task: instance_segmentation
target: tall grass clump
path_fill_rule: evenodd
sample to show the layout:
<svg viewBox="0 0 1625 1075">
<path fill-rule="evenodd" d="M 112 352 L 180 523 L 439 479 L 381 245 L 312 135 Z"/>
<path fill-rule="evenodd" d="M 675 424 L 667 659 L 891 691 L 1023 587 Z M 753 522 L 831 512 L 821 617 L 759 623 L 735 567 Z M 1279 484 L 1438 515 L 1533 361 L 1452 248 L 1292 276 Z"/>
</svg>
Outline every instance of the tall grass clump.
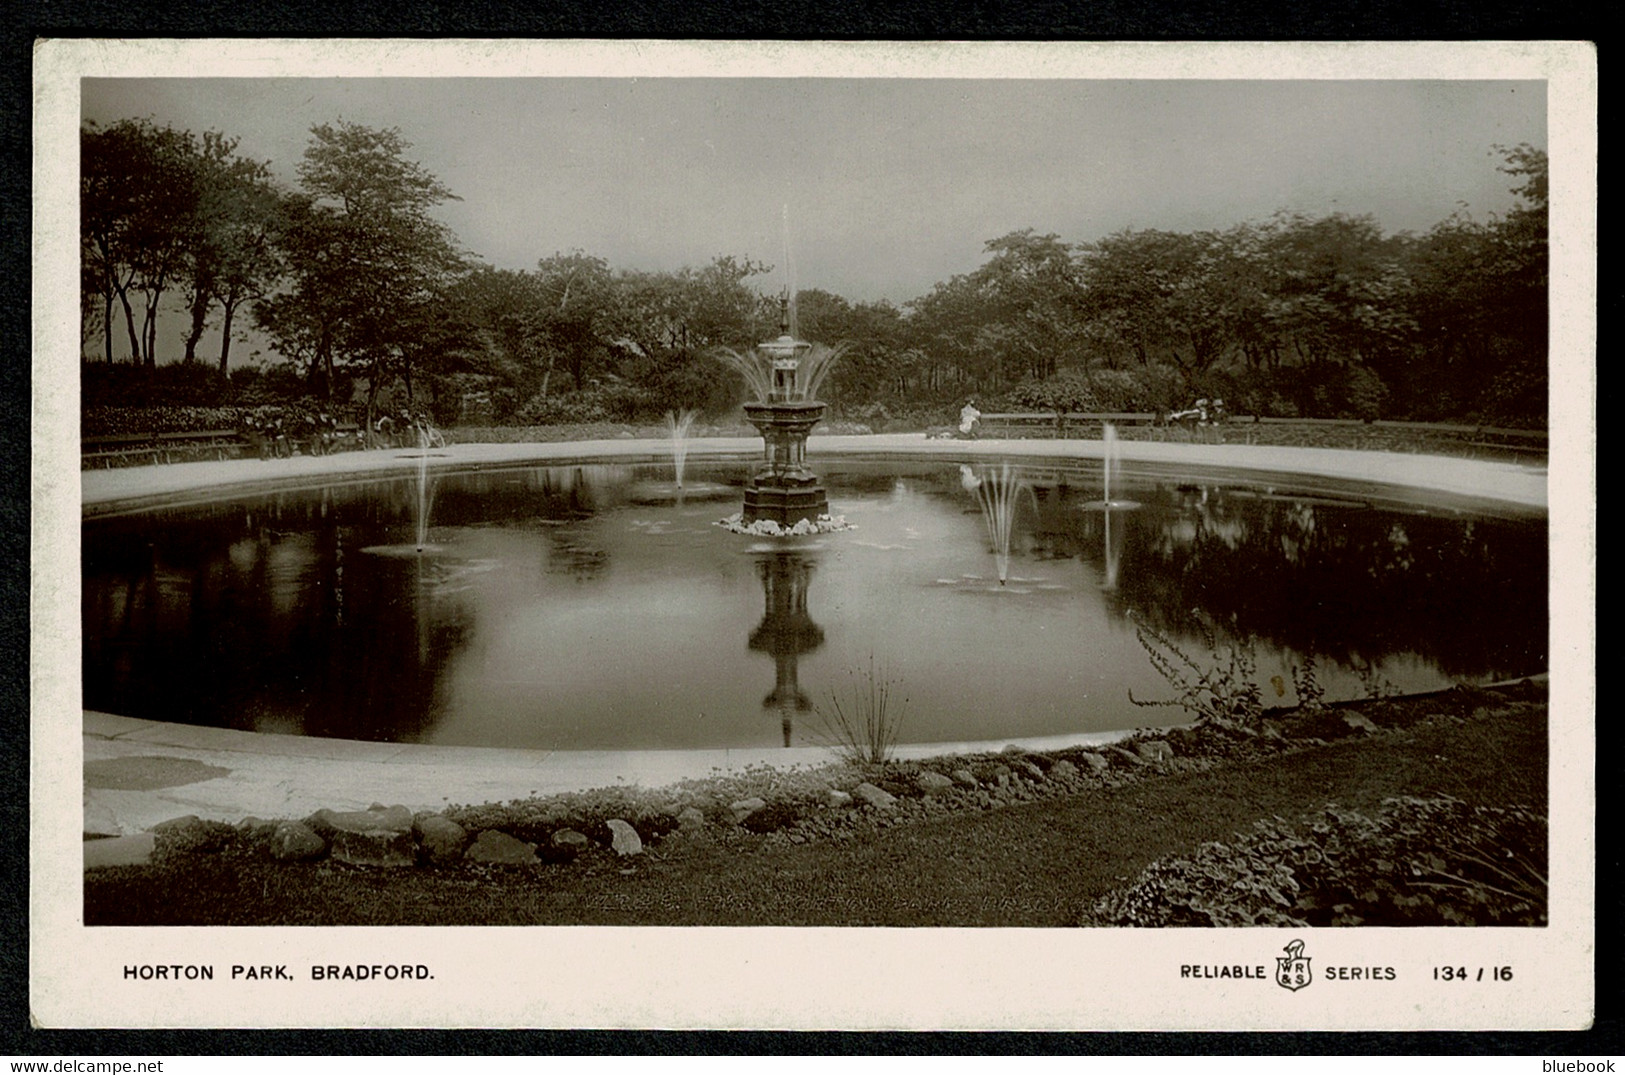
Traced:
<svg viewBox="0 0 1625 1075">
<path fill-rule="evenodd" d="M 877 669 L 872 653 L 866 668 L 847 669 L 848 689 L 844 696 L 832 689 L 823 703 L 815 706 L 822 728 L 821 738 L 844 760 L 857 767 L 883 766 L 889 762 L 906 713 L 908 698 L 900 692 L 900 681 L 891 677 L 884 668 Z"/>
</svg>

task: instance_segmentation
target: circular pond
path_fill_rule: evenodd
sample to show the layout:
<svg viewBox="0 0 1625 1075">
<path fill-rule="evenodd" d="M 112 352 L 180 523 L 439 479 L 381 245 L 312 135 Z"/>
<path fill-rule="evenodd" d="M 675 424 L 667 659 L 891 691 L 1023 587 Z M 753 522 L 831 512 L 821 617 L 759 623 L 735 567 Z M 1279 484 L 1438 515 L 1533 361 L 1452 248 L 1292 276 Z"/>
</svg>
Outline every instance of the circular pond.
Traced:
<svg viewBox="0 0 1625 1075">
<path fill-rule="evenodd" d="M 715 524 L 736 510 L 750 462 L 692 466 L 681 491 L 667 466 L 539 466 L 344 483 L 84 521 L 83 652 L 85 707 L 144 718 L 260 731 L 381 741 L 554 749 L 611 750 L 829 744 L 835 708 L 858 717 L 882 689 L 905 742 L 961 742 L 1064 735 L 1188 721 L 1183 709 L 1135 705 L 1174 696 L 1163 669 L 1190 676 L 1247 656 L 1264 705 L 1291 704 L 1314 686 L 1329 700 L 1543 672 L 1547 661 L 1547 546 L 1544 514 L 1484 513 L 1372 499 L 1369 492 L 1253 479 L 1125 470 L 1106 497 L 1099 462 L 1018 466 L 889 460 L 820 464 L 832 507 L 852 528 L 802 539 L 755 539 Z"/>
</svg>

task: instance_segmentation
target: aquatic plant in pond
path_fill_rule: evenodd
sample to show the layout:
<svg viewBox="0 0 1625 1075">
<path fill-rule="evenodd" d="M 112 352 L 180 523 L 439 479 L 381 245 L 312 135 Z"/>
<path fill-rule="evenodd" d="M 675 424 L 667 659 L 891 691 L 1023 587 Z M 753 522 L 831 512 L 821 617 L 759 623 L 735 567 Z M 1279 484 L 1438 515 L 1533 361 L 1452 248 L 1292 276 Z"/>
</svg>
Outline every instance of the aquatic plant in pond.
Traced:
<svg viewBox="0 0 1625 1075">
<path fill-rule="evenodd" d="M 1197 721 L 1256 729 L 1263 716 L 1262 692 L 1257 680 L 1257 662 L 1253 644 L 1237 639 L 1221 645 L 1211 624 L 1201 619 L 1197 624 L 1213 662 L 1206 667 L 1190 657 L 1176 641 L 1149 624 L 1135 620 L 1136 636 L 1155 670 L 1175 692 L 1174 698 L 1145 700 L 1135 698 L 1131 688 L 1128 697 L 1134 705 L 1144 707 L 1178 707 L 1195 716 Z"/>
<path fill-rule="evenodd" d="M 824 704 L 816 706 L 822 725 L 822 739 L 845 760 L 856 766 L 881 766 L 888 762 L 901 730 L 909 700 L 906 695 L 898 695 L 901 681 L 890 676 L 885 668 L 876 669 L 874 658 L 870 653 L 867 667 L 847 670 L 848 694 L 844 701 L 840 694 L 831 689 Z"/>
<path fill-rule="evenodd" d="M 696 415 L 694 410 L 684 410 L 679 413 L 666 412 L 665 421 L 670 439 L 673 459 L 675 484 L 680 490 L 683 486 L 684 469 L 688 447 L 688 434 Z"/>
</svg>

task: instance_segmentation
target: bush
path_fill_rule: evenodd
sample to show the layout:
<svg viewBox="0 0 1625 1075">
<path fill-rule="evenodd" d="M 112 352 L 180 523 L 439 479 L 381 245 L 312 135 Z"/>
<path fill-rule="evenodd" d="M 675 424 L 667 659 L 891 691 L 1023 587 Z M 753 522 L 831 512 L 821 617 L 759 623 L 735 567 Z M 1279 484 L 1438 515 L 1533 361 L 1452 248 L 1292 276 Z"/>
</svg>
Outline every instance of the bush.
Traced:
<svg viewBox="0 0 1625 1075">
<path fill-rule="evenodd" d="M 1008 394 L 1012 405 L 1023 410 L 1038 411 L 1089 412 L 1101 409 L 1087 375 L 1065 373 L 1044 381 L 1028 381 L 1017 386 Z"/>
<path fill-rule="evenodd" d="M 1388 394 L 1388 387 L 1377 374 L 1367 367 L 1358 365 L 1346 368 L 1342 383 L 1340 416 L 1362 419 L 1369 422 L 1381 417 Z"/>
<path fill-rule="evenodd" d="M 631 422 L 645 416 L 652 405 L 643 392 L 629 385 L 613 384 L 594 387 L 580 391 L 533 396 L 514 411 L 510 419 L 513 424 L 533 425 L 584 424 L 606 422 Z"/>
<path fill-rule="evenodd" d="M 1009 394 L 1010 405 L 1018 409 L 1035 411 L 1164 413 L 1187 405 L 1191 401 L 1185 381 L 1178 371 L 1166 366 L 1147 366 L 1129 370 L 1069 371 L 1044 381 L 1028 381 L 1016 386 Z"/>
<path fill-rule="evenodd" d="M 1129 887 L 1101 898 L 1084 916 L 1085 925 L 1294 927 L 1365 925 L 1403 926 L 1444 925 L 1530 926 L 1547 924 L 1547 826 L 1544 818 L 1524 808 L 1472 807 L 1450 797 L 1387 799 L 1375 818 L 1330 806 L 1305 825 L 1295 829 L 1278 820 L 1258 821 L 1253 832 L 1230 843 L 1204 843 L 1193 856 L 1164 859 L 1152 865 Z"/>
<path fill-rule="evenodd" d="M 107 364 L 103 362 L 84 362 L 81 368 L 81 390 L 82 406 L 129 407 L 178 406 L 213 407 L 231 402 L 232 386 L 216 367 L 200 362 L 164 364 L 151 369 L 135 364 Z"/>
</svg>

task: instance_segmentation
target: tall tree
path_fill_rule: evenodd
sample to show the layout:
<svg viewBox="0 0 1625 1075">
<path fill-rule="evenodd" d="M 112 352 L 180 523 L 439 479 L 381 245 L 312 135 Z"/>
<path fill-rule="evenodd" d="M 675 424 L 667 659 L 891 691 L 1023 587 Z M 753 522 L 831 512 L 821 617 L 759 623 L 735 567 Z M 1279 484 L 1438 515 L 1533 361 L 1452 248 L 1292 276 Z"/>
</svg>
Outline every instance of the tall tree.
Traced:
<svg viewBox="0 0 1625 1075">
<path fill-rule="evenodd" d="M 396 129 L 379 130 L 341 121 L 312 127 L 312 140 L 299 167 L 301 197 L 286 202 L 278 237 L 288 268 L 288 285 L 256 307 L 257 321 L 284 354 L 303 365 L 316 393 L 331 396 L 341 370 L 365 379 L 369 420 L 380 389 L 398 377 L 410 384 L 413 370 L 428 357 L 414 343 L 413 334 L 445 299 L 446 289 L 466 264 L 448 228 L 433 216 L 433 209 L 456 196 L 421 165 L 404 157 L 410 145 Z"/>
<path fill-rule="evenodd" d="M 271 239 L 279 198 L 266 164 L 236 156 L 237 140 L 206 131 L 191 164 L 197 195 L 183 258 L 182 276 L 190 322 L 184 345 L 184 360 L 193 361 L 209 315 L 217 304 L 223 313 L 219 365 L 222 374 L 228 372 L 234 317 L 239 307 L 263 295 L 281 274 L 280 260 Z"/>
<path fill-rule="evenodd" d="M 197 152 L 193 135 L 144 121 L 125 120 L 104 129 L 88 121 L 81 131 L 81 249 L 88 268 L 82 279 L 93 282 L 102 301 L 106 360 L 113 361 L 112 309 L 115 299 L 121 305 L 132 358 L 150 367 L 155 364 L 157 315 L 165 293 L 179 270 L 197 197 L 190 165 Z M 132 295 L 141 295 L 143 309 L 139 330 Z"/>
<path fill-rule="evenodd" d="M 537 295 L 541 303 L 538 313 L 545 331 L 545 364 L 539 392 L 546 396 L 557 360 L 563 361 L 577 390 L 582 388 L 585 371 L 595 355 L 603 353 L 609 344 L 604 335 L 610 330 L 614 317 L 614 279 L 606 261 L 579 250 L 556 254 L 538 261 L 535 277 Z"/>
</svg>

